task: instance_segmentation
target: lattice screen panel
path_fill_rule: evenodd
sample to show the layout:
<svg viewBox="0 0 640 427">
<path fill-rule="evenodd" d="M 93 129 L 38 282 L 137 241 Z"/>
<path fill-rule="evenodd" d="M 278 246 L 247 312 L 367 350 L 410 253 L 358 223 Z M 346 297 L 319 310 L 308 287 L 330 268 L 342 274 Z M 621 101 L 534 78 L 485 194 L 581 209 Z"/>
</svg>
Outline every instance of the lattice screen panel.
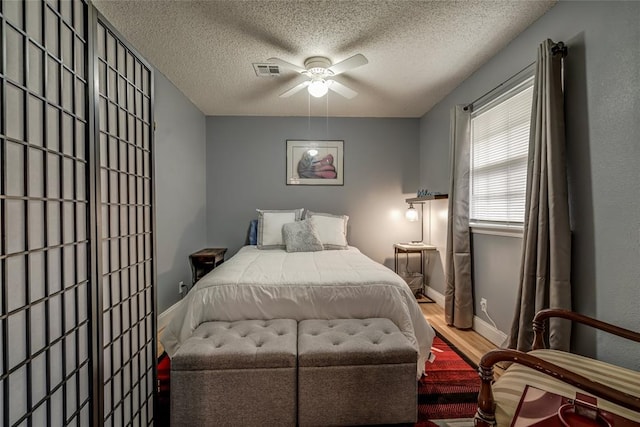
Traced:
<svg viewBox="0 0 640 427">
<path fill-rule="evenodd" d="M 0 0 L 0 426 L 25 426 L 152 425 L 154 404 L 155 348 L 152 185 L 152 75 L 150 67 L 110 30 L 93 6 L 82 0 Z"/>
<path fill-rule="evenodd" d="M 1 1 L 0 6 L 1 43 L 0 86 L 0 219 L 1 223 L 0 270 L 0 426 L 90 425 L 91 407 L 90 286 L 89 260 L 90 246 L 88 227 L 89 219 L 87 137 L 87 5 L 80 1 L 45 2 L 35 1 Z"/>
<path fill-rule="evenodd" d="M 155 357 L 154 342 L 153 248 L 152 233 L 151 154 L 151 101 L 152 73 L 106 25 L 99 21 L 96 43 L 96 53 L 98 57 L 99 103 L 99 145 L 101 194 L 103 301 L 104 381 L 104 425 L 114 426 L 151 424 L 153 419 L 154 364 Z"/>
</svg>

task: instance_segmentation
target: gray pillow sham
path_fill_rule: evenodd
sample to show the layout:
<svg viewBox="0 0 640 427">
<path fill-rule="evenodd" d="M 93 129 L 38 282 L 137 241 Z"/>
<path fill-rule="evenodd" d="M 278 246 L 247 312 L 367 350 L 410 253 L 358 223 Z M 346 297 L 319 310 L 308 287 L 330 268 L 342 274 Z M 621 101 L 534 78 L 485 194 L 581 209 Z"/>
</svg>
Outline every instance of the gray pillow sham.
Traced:
<svg viewBox="0 0 640 427">
<path fill-rule="evenodd" d="M 267 210 L 257 209 L 258 214 L 257 237 L 257 245 L 258 249 L 285 249 L 285 245 L 282 239 L 282 226 L 286 223 L 300 220 L 303 213 L 303 209 L 280 210 Z"/>
<path fill-rule="evenodd" d="M 347 225 L 349 217 L 346 215 L 337 215 L 326 213 L 320 213 L 307 210 L 305 212 L 305 219 L 308 219 L 312 221 L 316 229 L 325 250 L 343 250 L 348 249 L 347 234 Z"/>
</svg>

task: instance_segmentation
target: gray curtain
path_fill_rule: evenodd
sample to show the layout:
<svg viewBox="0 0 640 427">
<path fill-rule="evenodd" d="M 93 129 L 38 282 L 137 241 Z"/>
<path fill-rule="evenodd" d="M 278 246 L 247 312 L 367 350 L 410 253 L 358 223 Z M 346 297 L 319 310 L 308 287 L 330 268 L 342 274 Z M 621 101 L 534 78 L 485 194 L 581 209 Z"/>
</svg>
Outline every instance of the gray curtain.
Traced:
<svg viewBox="0 0 640 427">
<path fill-rule="evenodd" d="M 518 302 L 509 338 L 509 347 L 525 351 L 530 350 L 533 340 L 532 321 L 536 312 L 544 308 L 571 308 L 571 289 L 570 280 L 571 248 L 565 156 L 565 135 L 562 78 L 562 55 L 555 52 L 554 44 L 550 39 L 539 45 L 535 77 L 527 179 L 525 217 Z M 564 320 L 552 320 L 548 327 L 550 348 L 569 351 L 571 324 Z"/>
<path fill-rule="evenodd" d="M 473 324 L 473 299 L 471 273 L 471 261 L 469 227 L 469 179 L 470 145 L 470 112 L 464 109 L 464 106 L 454 106 L 451 111 L 450 143 L 451 151 L 451 178 L 448 203 L 448 214 L 446 264 L 445 317 L 447 324 L 463 329 L 471 328 Z"/>
</svg>

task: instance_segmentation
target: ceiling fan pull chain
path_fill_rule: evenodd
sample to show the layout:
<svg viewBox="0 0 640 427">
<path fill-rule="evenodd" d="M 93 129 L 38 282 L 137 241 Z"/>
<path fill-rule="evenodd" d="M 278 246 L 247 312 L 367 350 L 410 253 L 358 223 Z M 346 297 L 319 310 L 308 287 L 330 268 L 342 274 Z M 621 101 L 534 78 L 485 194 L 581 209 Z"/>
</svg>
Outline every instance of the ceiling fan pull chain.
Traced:
<svg viewBox="0 0 640 427">
<path fill-rule="evenodd" d="M 311 119 L 310 112 L 310 99 L 311 95 L 307 93 L 308 103 L 308 140 L 311 140 Z"/>
<path fill-rule="evenodd" d="M 328 113 L 329 107 L 329 94 L 327 94 L 326 97 L 326 138 L 328 141 L 329 137 L 329 117 Z"/>
</svg>

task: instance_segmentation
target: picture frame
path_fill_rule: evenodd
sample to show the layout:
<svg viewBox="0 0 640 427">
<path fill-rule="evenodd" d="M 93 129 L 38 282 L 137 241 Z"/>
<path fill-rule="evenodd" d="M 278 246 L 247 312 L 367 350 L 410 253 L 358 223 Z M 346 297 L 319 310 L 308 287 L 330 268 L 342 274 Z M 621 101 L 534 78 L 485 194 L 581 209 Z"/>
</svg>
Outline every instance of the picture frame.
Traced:
<svg viewBox="0 0 640 427">
<path fill-rule="evenodd" d="M 343 152 L 344 140 L 286 140 L 286 185 L 344 185 L 344 156 Z"/>
</svg>

